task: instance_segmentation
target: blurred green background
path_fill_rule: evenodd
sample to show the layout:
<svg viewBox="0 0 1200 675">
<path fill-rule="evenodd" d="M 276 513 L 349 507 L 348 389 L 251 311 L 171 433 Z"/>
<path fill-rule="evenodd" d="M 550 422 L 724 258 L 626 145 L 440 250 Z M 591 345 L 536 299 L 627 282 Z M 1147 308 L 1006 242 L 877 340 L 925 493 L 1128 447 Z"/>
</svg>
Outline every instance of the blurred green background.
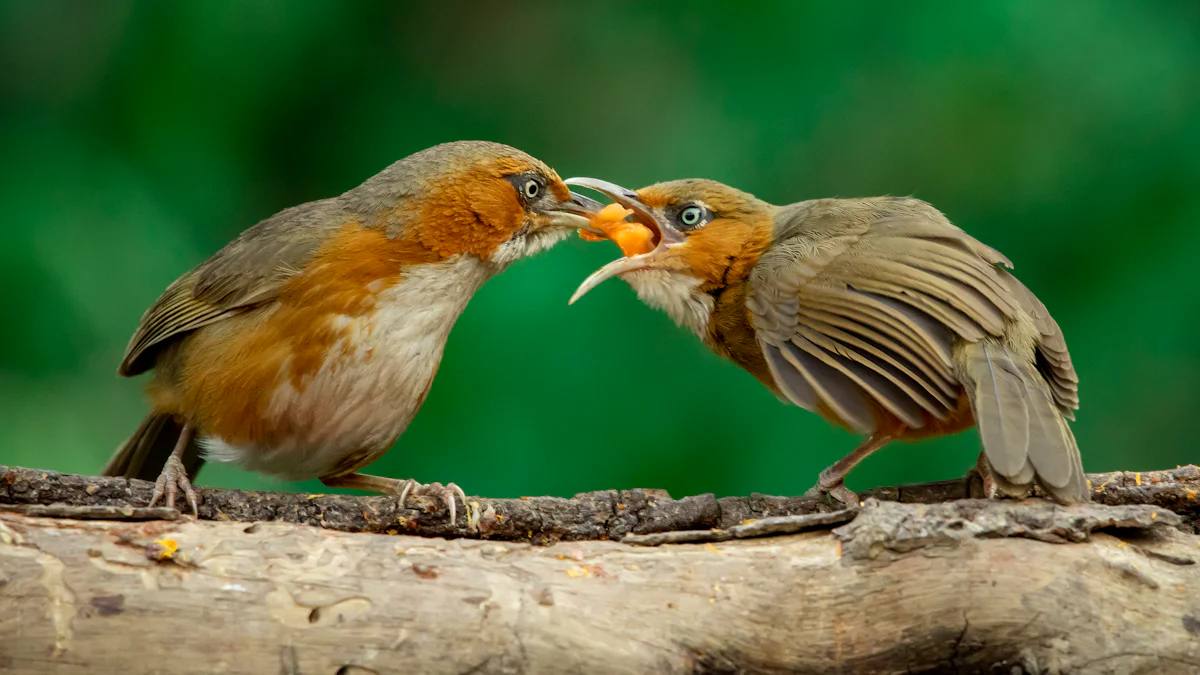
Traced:
<svg viewBox="0 0 1200 675">
<path fill-rule="evenodd" d="M 442 141 L 485 138 L 515 145 L 547 161 L 563 175 L 593 175 L 631 186 L 690 176 L 720 179 L 778 204 L 815 197 L 907 194 L 930 201 L 966 230 L 1006 253 L 1063 327 L 1080 375 L 1082 406 L 1075 428 L 1089 471 L 1164 468 L 1199 459 L 1191 426 L 1200 410 L 1200 2 L 766 2 L 612 3 L 192 1 L 176 3 L 26 1 L 0 3 L 0 299 L 0 462 L 75 472 L 95 472 L 146 411 L 141 382 L 117 378 L 114 370 L 142 312 L 176 276 L 203 260 L 243 229 L 284 207 L 341 193 L 401 157 Z M 572 241 L 512 268 L 479 292 L 455 327 L 430 398 L 395 449 L 369 470 L 383 475 L 460 483 L 471 495 L 512 496 L 637 487 L 667 488 L 674 494 L 798 494 L 858 440 L 801 409 L 786 407 L 749 376 L 640 303 L 621 282 L 608 282 L 571 308 L 565 302 L 581 278 L 616 255 L 615 247 Z M 855 471 L 850 487 L 957 477 L 972 465 L 980 443 L 974 431 L 952 438 L 884 450 Z M 199 478 L 202 485 L 321 490 L 317 483 L 290 485 L 210 463 Z"/>
</svg>

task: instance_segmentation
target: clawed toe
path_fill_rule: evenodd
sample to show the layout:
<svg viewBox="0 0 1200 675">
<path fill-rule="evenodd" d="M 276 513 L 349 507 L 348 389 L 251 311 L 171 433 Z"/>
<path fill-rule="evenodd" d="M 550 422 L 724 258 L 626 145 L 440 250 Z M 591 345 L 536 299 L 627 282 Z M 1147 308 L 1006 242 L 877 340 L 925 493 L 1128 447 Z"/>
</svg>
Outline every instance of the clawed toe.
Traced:
<svg viewBox="0 0 1200 675">
<path fill-rule="evenodd" d="M 455 526 L 456 520 L 456 506 L 455 495 L 462 499 L 464 506 L 466 506 L 466 496 L 463 490 L 456 484 L 452 482 L 444 486 L 439 492 L 439 494 L 449 510 L 450 524 Z"/>
<path fill-rule="evenodd" d="M 460 487 L 453 483 L 444 485 L 437 483 L 422 484 L 413 479 L 394 479 L 355 473 L 321 477 L 322 484 L 332 487 L 347 488 L 373 491 L 397 496 L 399 507 L 406 508 L 409 494 L 417 494 L 441 498 L 449 512 L 451 526 L 456 524 L 457 508 L 455 502 L 456 495 L 466 503 L 466 495 Z"/>
<path fill-rule="evenodd" d="M 183 463 L 173 456 L 168 459 L 155 483 L 149 506 L 153 506 L 161 499 L 165 498 L 165 505 L 169 508 L 174 508 L 179 492 L 182 491 L 194 516 L 198 517 L 198 501 L 197 496 L 187 476 Z"/>
<path fill-rule="evenodd" d="M 417 494 L 435 497 L 439 497 L 446 506 L 449 513 L 450 525 L 456 525 L 457 508 L 455 498 L 456 494 L 466 505 L 466 496 L 463 490 L 456 484 L 452 482 L 445 485 L 435 482 L 427 484 L 422 484 L 412 479 L 408 479 L 400 493 L 399 500 L 401 507 L 406 506 L 407 497 L 411 494 Z"/>
</svg>

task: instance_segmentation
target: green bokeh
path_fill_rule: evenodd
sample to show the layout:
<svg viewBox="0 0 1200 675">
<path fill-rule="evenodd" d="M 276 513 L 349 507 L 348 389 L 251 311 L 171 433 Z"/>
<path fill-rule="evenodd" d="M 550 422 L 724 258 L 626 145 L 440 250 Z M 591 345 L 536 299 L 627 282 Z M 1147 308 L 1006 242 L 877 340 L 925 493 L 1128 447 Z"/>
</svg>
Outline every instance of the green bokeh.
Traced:
<svg viewBox="0 0 1200 675">
<path fill-rule="evenodd" d="M 442 141 L 477 138 L 507 142 L 546 160 L 563 175 L 594 175 L 632 186 L 691 175 L 719 179 L 778 203 L 816 197 L 909 194 L 931 201 L 969 232 L 1006 253 L 1063 326 L 1080 375 L 1083 406 L 1075 427 L 1088 470 L 1161 468 L 1198 460 L 1190 427 L 1200 409 L 1200 199 L 1200 4 L 1193 2 L 770 2 L 611 3 L 75 2 L 0 2 L 0 299 L 0 462 L 94 473 L 145 412 L 140 383 L 116 378 L 115 367 L 141 313 L 170 281 L 255 221 L 293 204 L 341 193 L 400 157 Z M 749 376 L 715 356 L 618 282 L 608 282 L 572 308 L 565 301 L 582 277 L 614 256 L 613 246 L 572 241 L 510 269 L 479 292 L 455 327 L 429 401 L 395 448 L 370 470 L 384 475 L 461 483 L 469 493 L 502 496 L 653 486 L 684 494 L 798 493 L 857 440 L 807 412 L 784 406 Z M 971 434 L 887 449 L 854 472 L 851 487 L 958 477 L 972 464 L 980 442 Z M 200 484 L 301 489 L 226 467 L 209 465 Z"/>
</svg>

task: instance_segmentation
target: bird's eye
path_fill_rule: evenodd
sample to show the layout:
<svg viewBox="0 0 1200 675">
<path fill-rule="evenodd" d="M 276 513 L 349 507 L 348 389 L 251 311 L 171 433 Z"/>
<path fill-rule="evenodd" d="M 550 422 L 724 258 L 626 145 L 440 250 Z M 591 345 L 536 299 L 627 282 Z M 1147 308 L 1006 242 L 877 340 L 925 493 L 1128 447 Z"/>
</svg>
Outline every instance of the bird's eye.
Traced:
<svg viewBox="0 0 1200 675">
<path fill-rule="evenodd" d="M 703 207 L 692 205 L 681 210 L 678 215 L 678 221 L 684 229 L 693 229 L 703 224 L 705 220 L 705 211 Z"/>
<path fill-rule="evenodd" d="M 534 199 L 539 195 L 541 187 L 539 183 L 534 179 L 528 179 L 524 184 L 522 191 L 526 199 L 530 200 Z"/>
</svg>

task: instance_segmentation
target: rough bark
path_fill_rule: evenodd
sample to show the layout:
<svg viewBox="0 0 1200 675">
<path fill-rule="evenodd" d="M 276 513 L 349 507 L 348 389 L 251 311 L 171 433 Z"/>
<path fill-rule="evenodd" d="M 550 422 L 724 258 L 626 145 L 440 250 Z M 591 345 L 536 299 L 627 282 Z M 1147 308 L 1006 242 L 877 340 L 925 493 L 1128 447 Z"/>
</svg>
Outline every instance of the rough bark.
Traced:
<svg viewBox="0 0 1200 675">
<path fill-rule="evenodd" d="M 858 509 L 838 512 L 809 500 L 772 497 L 672 499 L 658 491 L 601 492 L 566 499 L 470 500 L 471 519 L 452 528 L 433 500 L 415 499 L 407 510 L 385 497 L 320 496 L 205 490 L 201 521 L 139 507 L 149 495 L 148 483 L 0 467 L 0 580 L 0 671 L 35 673 L 558 673 L 733 672 L 868 673 L 941 672 L 1200 673 L 1199 469 L 1092 475 L 1095 504 L 1067 508 L 1034 498 L 1023 502 L 970 500 L 967 481 L 877 490 Z"/>
<path fill-rule="evenodd" d="M 541 544 L 562 540 L 620 539 L 631 533 L 641 534 L 732 527 L 749 519 L 836 511 L 832 505 L 813 498 L 762 495 L 716 498 L 710 493 L 673 500 L 665 490 L 641 489 L 584 493 L 571 498 L 545 497 L 498 499 L 470 497 L 455 526 L 450 524 L 443 504 L 436 498 L 413 495 L 402 509 L 393 497 L 268 492 L 199 488 L 201 520 L 257 522 L 277 520 L 341 531 L 526 541 Z M 147 481 L 75 475 L 0 465 L 0 505 L 64 504 L 82 506 L 136 507 L 148 503 L 154 485 Z M 1190 465 L 1164 471 L 1098 473 L 1088 475 L 1094 501 L 1104 504 L 1150 504 L 1177 512 L 1195 529 L 1200 529 L 1200 468 Z M 960 479 L 916 485 L 878 488 L 861 493 L 864 499 L 930 504 L 972 497 L 971 481 Z M 163 517 L 139 511 L 137 518 Z"/>
</svg>

